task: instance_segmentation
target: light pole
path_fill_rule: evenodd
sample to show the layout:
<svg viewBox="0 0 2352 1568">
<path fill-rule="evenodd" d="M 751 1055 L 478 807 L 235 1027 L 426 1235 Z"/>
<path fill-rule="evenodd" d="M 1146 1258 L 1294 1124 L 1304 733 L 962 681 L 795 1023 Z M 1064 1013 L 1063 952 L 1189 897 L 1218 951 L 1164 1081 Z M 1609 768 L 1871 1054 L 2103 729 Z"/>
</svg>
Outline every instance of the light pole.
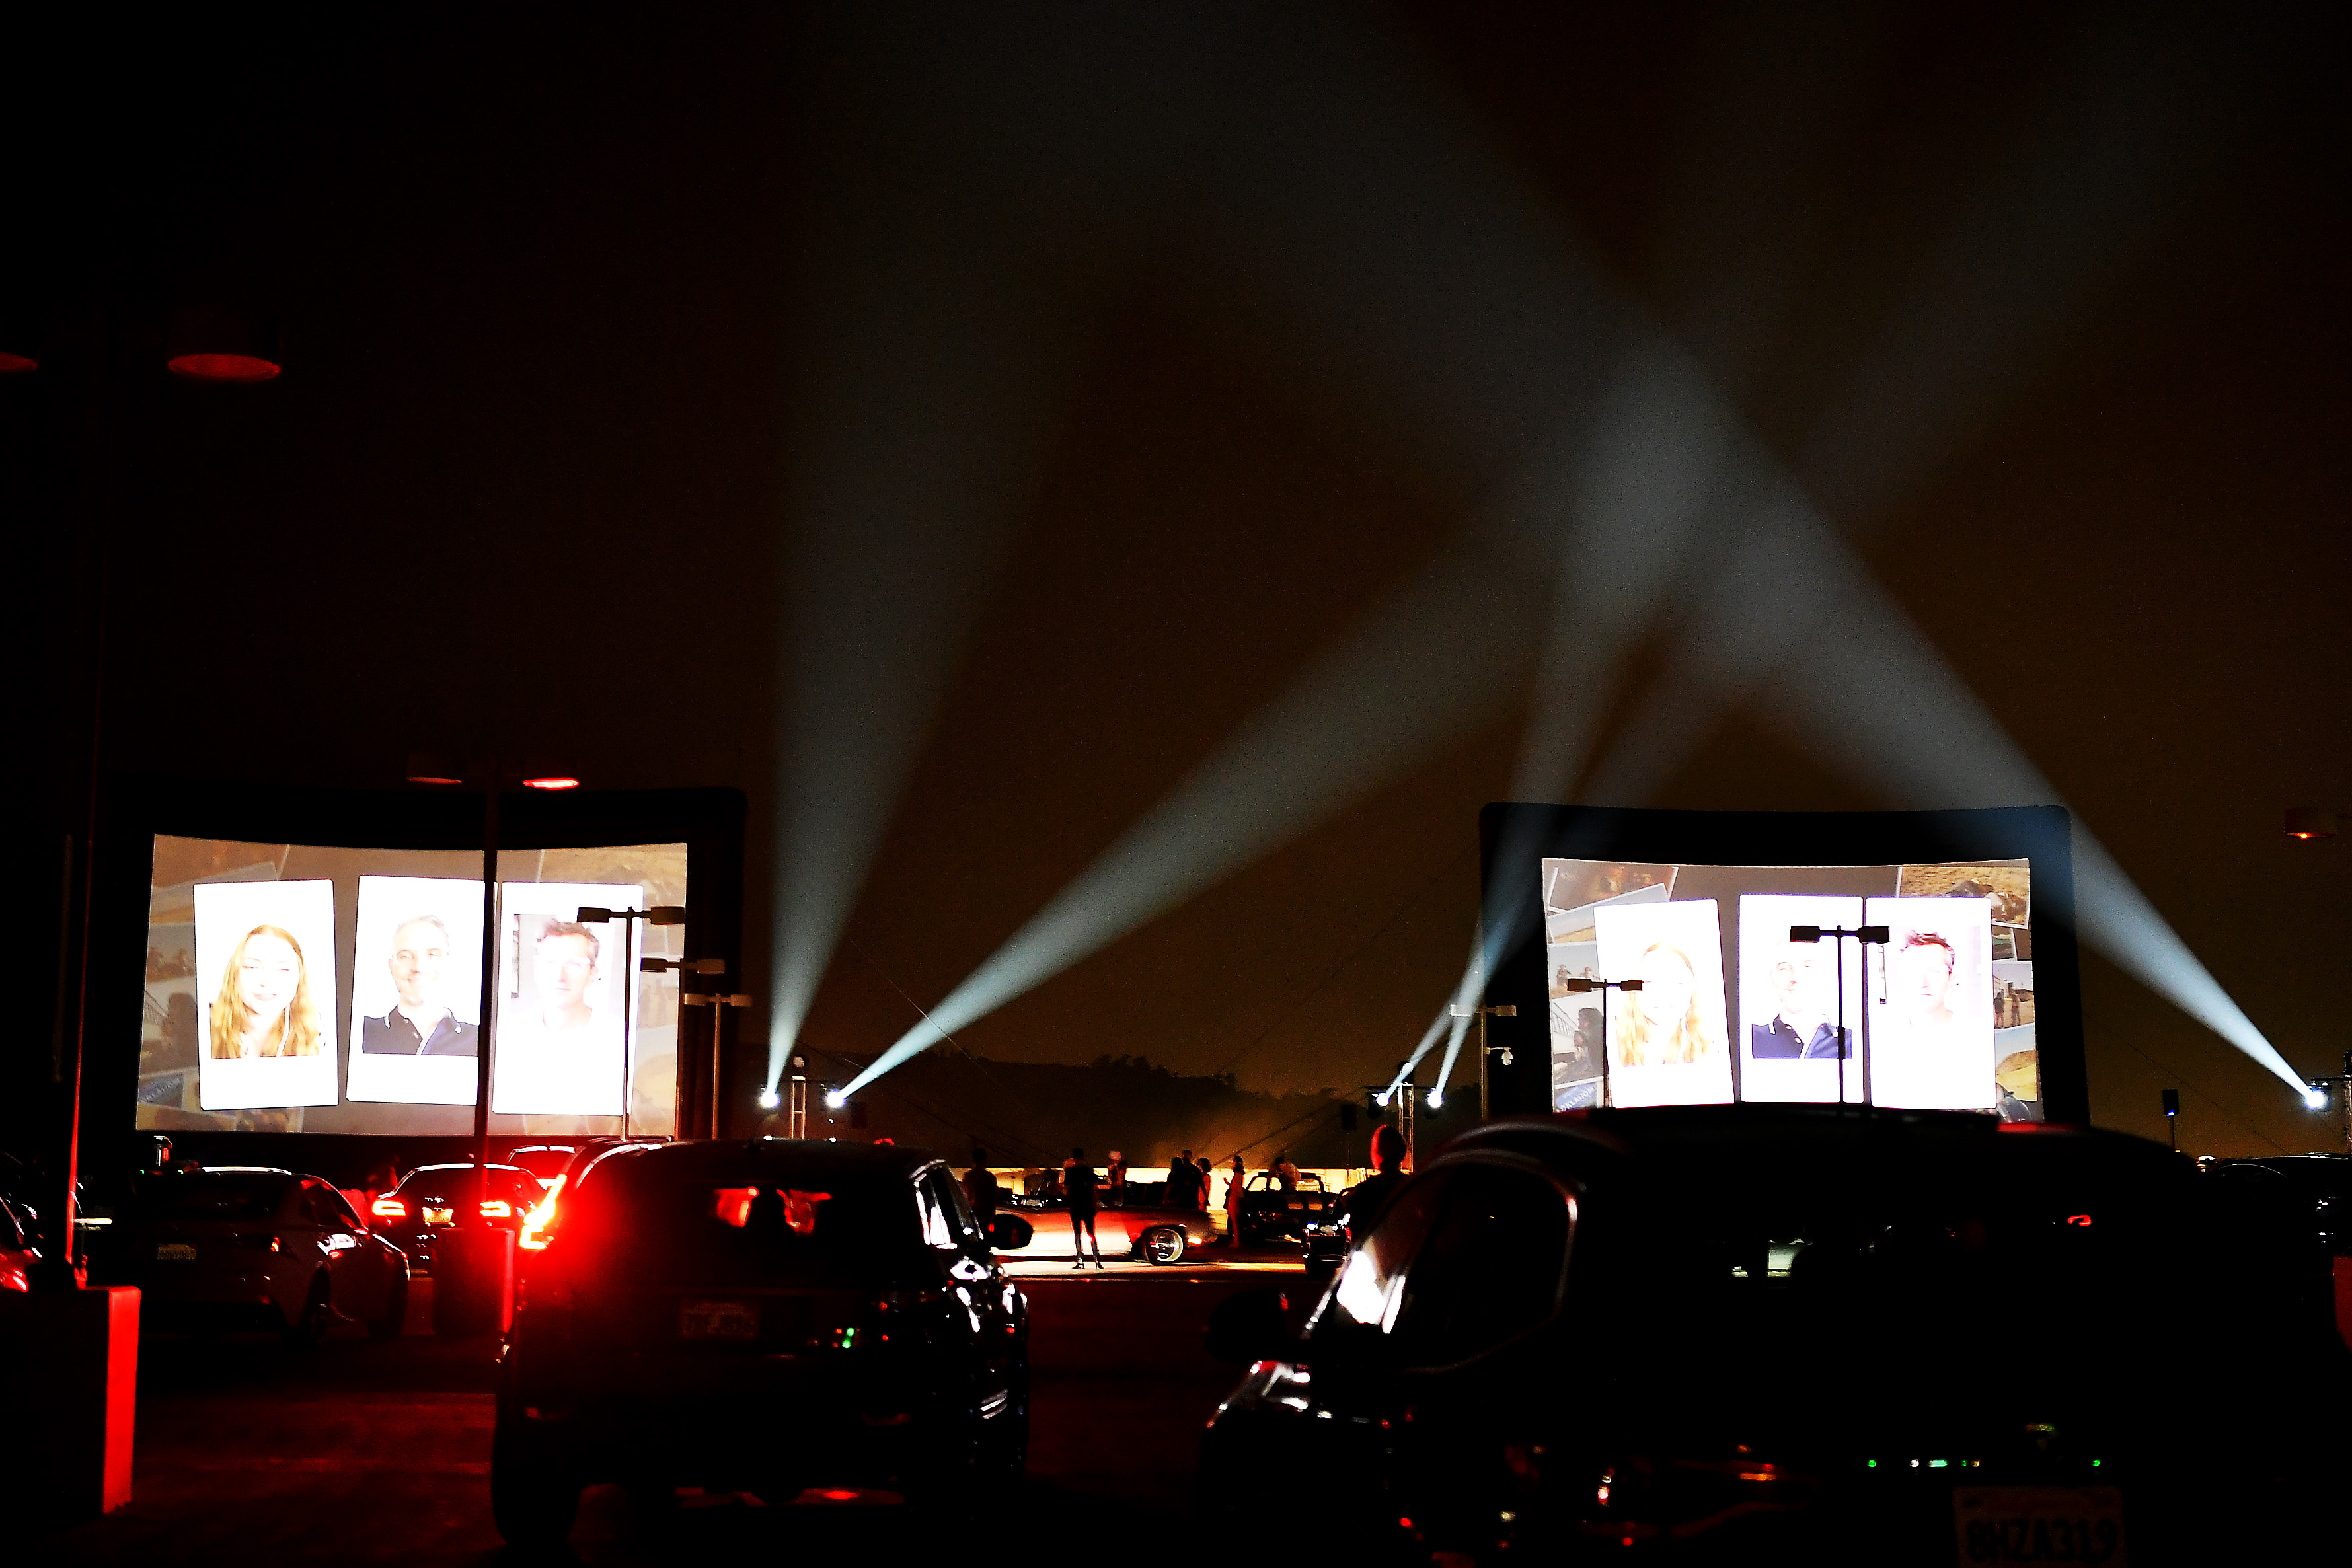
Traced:
<svg viewBox="0 0 2352 1568">
<path fill-rule="evenodd" d="M 1455 1004 L 1449 1008 L 1450 1017 L 1475 1017 L 1479 1034 L 1479 1070 L 1480 1117 L 1482 1121 L 1490 1117 L 1490 1091 L 1488 1063 L 1487 1019 L 1490 1016 L 1514 1018 L 1518 1014 L 1514 1004 L 1496 1004 L 1470 1008 Z M 1500 1048 L 1506 1066 L 1511 1065 L 1512 1058 L 1509 1047 Z"/>
<path fill-rule="evenodd" d="M 1818 944 L 1825 936 L 1834 940 L 1836 959 L 1835 974 L 1838 1058 L 1838 1084 L 1836 1101 L 1842 1106 L 1845 1103 L 1846 1061 L 1851 1052 L 1852 1042 L 1843 1014 L 1843 941 L 1852 937 L 1864 946 L 1874 945 L 1885 946 L 1891 937 L 1887 925 L 1863 925 L 1853 929 L 1799 925 L 1790 926 L 1790 941 L 1800 944 Z M 1868 1102 L 1867 1077 L 1864 1098 Z"/>
<path fill-rule="evenodd" d="M 2299 807 L 2288 809 L 2284 814 L 2284 828 L 2288 837 L 2304 841 L 2333 838 L 2340 833 L 2343 811 L 2336 808 Z M 2343 1071 L 2340 1074 L 2307 1080 L 2306 1104 L 2312 1110 L 2324 1113 L 2326 1107 L 2329 1088 L 2340 1088 L 2345 1101 L 2347 1150 L 2352 1154 L 2352 1051 L 2346 1051 Z"/>
<path fill-rule="evenodd" d="M 655 926 L 683 926 L 687 917 L 683 906 L 656 906 L 644 910 L 586 906 L 577 910 L 577 924 L 607 924 L 617 919 L 624 924 L 625 952 L 622 971 L 621 1009 L 623 1025 L 624 1063 L 622 1136 L 630 1136 L 630 1110 L 634 1084 L 632 1046 L 635 1012 L 633 988 L 635 973 L 634 934 L 637 920 Z"/>
<path fill-rule="evenodd" d="M 1599 1104 L 1605 1109 L 1611 1105 L 1611 1090 L 1609 1067 L 1610 1052 L 1608 1024 L 1608 991 L 1612 988 L 1623 993 L 1641 993 L 1645 984 L 1640 979 L 1618 980 L 1582 978 L 1568 978 L 1561 983 L 1570 993 L 1588 993 L 1598 990 L 1601 998 L 1601 1028 L 1600 1043 L 1601 1061 L 1601 1086 Z"/>
<path fill-rule="evenodd" d="M 721 1134 L 721 1047 L 724 1012 L 727 1008 L 749 1008 L 753 998 L 746 994 L 688 993 L 680 996 L 681 1006 L 709 1006 L 713 1021 L 711 1071 L 709 1137 L 716 1141 Z"/>
<path fill-rule="evenodd" d="M 638 961 L 638 971 L 645 973 L 661 973 L 673 972 L 709 975 L 724 975 L 726 967 L 725 960 L 717 957 L 690 960 L 649 956 Z M 682 1131 L 684 1104 L 682 1064 L 685 1057 L 681 1018 L 681 1047 L 677 1055 L 679 1069 L 673 1094 L 676 1121 L 674 1125 Z M 694 998 L 682 992 L 680 998 L 681 1006 Z M 624 1129 L 625 1136 L 627 1124 L 625 1118 Z"/>
</svg>

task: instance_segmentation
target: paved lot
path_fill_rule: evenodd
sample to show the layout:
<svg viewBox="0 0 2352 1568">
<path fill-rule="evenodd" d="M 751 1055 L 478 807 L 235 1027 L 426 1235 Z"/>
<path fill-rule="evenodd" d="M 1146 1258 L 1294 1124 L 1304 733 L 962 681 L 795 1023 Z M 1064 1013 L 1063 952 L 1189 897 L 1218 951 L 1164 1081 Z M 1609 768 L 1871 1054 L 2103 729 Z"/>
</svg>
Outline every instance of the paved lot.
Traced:
<svg viewBox="0 0 2352 1568">
<path fill-rule="evenodd" d="M 133 1503 L 116 1514 L 35 1542 L 20 1561 L 161 1568 L 173 1564 L 476 1564 L 507 1561 L 488 1516 L 488 1489 L 493 1345 L 430 1336 L 429 1281 L 418 1281 L 408 1337 L 383 1345 L 345 1326 L 311 1351 L 290 1351 L 270 1338 L 149 1336 L 142 1345 Z M 1201 1326 L 1218 1300 L 1297 1272 L 1279 1256 L 1168 1269 L 1122 1263 L 1076 1275 L 1065 1266 L 1022 1266 L 1034 1319 L 1032 1478 L 1020 1496 L 1003 1499 L 982 1561 L 1197 1560 L 1181 1528 L 1192 1506 L 1200 1427 L 1235 1375 L 1200 1353 Z M 591 1491 L 572 1544 L 584 1562 L 616 1564 L 913 1550 L 918 1522 L 885 1505 L 806 1501 L 770 1508 L 740 1498 L 685 1499 L 669 1519 L 640 1519 L 616 1488 Z"/>
</svg>

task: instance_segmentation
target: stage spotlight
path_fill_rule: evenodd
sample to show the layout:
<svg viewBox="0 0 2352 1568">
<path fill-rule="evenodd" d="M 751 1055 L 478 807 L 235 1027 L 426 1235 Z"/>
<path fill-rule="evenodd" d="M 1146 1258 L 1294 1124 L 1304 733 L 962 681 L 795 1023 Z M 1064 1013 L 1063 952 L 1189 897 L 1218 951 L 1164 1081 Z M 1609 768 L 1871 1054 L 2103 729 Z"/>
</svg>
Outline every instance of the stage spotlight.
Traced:
<svg viewBox="0 0 2352 1568">
<path fill-rule="evenodd" d="M 757 1103 L 762 1110 L 774 1110 L 781 1105 L 781 1096 L 776 1089 L 772 1085 L 761 1088 L 757 1096 Z"/>
<path fill-rule="evenodd" d="M 840 1089 L 826 1092 L 824 1102 L 829 1109 L 838 1110 L 846 1105 L 848 1099 L 847 1093 Z"/>
<path fill-rule="evenodd" d="M 1434 1111 L 1442 1108 L 1444 1102 L 1444 1096 L 1441 1089 L 1433 1088 L 1428 1096 L 1427 1103 L 1430 1109 Z"/>
<path fill-rule="evenodd" d="M 2329 1094 L 2325 1088 L 2314 1085 L 2306 1088 L 2304 1092 L 2304 1101 L 2307 1108 L 2315 1112 L 2325 1112 L 2329 1106 Z"/>
<path fill-rule="evenodd" d="M 1394 1090 L 1389 1090 L 1375 1093 L 1374 1100 L 1376 1104 L 1384 1109 L 1390 1105 L 1393 1098 Z"/>
</svg>

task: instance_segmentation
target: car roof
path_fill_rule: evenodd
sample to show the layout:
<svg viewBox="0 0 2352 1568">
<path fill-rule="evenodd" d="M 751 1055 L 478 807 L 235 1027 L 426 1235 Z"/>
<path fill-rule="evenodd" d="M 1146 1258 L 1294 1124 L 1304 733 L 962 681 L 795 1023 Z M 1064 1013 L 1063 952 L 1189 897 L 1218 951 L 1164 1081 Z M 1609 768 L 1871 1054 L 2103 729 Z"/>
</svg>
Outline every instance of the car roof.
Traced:
<svg viewBox="0 0 2352 1568">
<path fill-rule="evenodd" d="M 1897 1110 L 1823 1104 L 1732 1104 L 1577 1111 L 1548 1116 L 1502 1119 L 1477 1126 L 1447 1145 L 1439 1159 L 1496 1149 L 1517 1153 L 1578 1175 L 1600 1175 L 1637 1166 L 1751 1166 L 1761 1172 L 1792 1160 L 1874 1161 L 1898 1159 L 2042 1163 L 2051 1155 L 2069 1163 L 2132 1166 L 2175 1180 L 2194 1173 L 2162 1144 L 2103 1129 L 2042 1124 L 2006 1124 L 1982 1113 Z"/>
<path fill-rule="evenodd" d="M 423 1173 L 455 1170 L 472 1171 L 481 1168 L 470 1161 L 416 1166 L 409 1174 L 413 1176 Z M 493 1162 L 488 1168 L 492 1171 L 514 1174 L 530 1175 L 527 1167 L 508 1164 Z"/>
<path fill-rule="evenodd" d="M 909 1176 L 937 1161 L 927 1150 L 902 1146 L 835 1143 L 830 1141 L 762 1138 L 748 1141 L 689 1141 L 634 1146 L 628 1155 L 633 1170 L 685 1181 L 758 1185 L 780 1177 Z"/>
</svg>

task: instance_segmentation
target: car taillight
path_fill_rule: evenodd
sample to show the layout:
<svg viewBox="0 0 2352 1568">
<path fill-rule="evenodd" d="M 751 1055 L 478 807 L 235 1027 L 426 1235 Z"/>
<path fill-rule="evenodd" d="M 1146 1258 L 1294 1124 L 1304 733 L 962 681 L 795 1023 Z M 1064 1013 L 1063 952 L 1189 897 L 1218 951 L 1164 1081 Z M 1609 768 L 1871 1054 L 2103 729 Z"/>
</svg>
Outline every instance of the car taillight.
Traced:
<svg viewBox="0 0 2352 1568">
<path fill-rule="evenodd" d="M 481 1216 L 486 1218 L 511 1218 L 513 1211 L 511 1204 L 506 1200 L 497 1199 L 488 1199 L 480 1201 L 479 1209 Z"/>
<path fill-rule="evenodd" d="M 556 1218 L 559 1199 L 566 1181 L 566 1176 L 559 1176 L 540 1203 L 534 1206 L 526 1216 L 517 1238 L 517 1247 L 528 1250 L 543 1250 L 549 1244 L 549 1232 Z"/>
<path fill-rule="evenodd" d="M 278 1253 L 282 1250 L 282 1240 L 278 1235 L 266 1233 L 247 1233 L 235 1237 L 235 1244 L 241 1249 Z"/>
<path fill-rule="evenodd" d="M 375 1199 L 372 1206 L 372 1214 L 380 1218 L 397 1219 L 406 1218 L 408 1212 L 408 1207 L 405 1202 L 395 1197 L 386 1197 Z"/>
</svg>

